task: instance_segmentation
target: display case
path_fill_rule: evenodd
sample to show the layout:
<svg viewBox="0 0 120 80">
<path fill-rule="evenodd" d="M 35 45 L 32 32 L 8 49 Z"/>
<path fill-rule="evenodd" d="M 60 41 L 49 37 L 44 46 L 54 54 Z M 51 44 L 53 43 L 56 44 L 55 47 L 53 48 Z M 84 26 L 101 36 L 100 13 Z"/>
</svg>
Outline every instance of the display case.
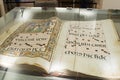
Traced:
<svg viewBox="0 0 120 80">
<path fill-rule="evenodd" d="M 60 8 L 54 7 L 56 8 L 38 7 L 16 7 L 4 16 L 0 18 L 0 80 L 110 80 L 115 80 L 120 79 L 120 41 L 119 43 L 120 37 L 120 10 L 103 10 L 93 9 L 87 8 L 89 9 L 71 8 Z"/>
</svg>

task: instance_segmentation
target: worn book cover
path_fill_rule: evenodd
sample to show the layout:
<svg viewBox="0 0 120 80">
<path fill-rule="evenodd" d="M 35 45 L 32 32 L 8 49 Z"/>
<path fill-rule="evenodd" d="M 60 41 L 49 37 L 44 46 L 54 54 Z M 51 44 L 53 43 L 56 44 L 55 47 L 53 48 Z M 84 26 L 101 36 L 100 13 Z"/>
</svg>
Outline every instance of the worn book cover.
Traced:
<svg viewBox="0 0 120 80">
<path fill-rule="evenodd" d="M 115 59 L 114 58 L 118 55 L 119 51 L 119 45 L 117 45 L 117 34 L 116 34 L 112 20 L 89 21 L 63 21 L 56 17 L 51 17 L 53 18 L 45 19 L 36 19 L 30 20 L 24 23 L 18 27 L 12 26 L 10 28 L 0 35 L 0 59 L 1 71 L 4 67 L 9 69 L 13 72 L 17 72 L 32 75 L 34 75 L 46 77 L 52 77 L 52 76 L 65 78 L 69 79 L 78 80 L 83 78 L 88 79 L 108 79 L 119 78 L 120 75 L 119 68 L 120 65 L 115 63 Z"/>
</svg>

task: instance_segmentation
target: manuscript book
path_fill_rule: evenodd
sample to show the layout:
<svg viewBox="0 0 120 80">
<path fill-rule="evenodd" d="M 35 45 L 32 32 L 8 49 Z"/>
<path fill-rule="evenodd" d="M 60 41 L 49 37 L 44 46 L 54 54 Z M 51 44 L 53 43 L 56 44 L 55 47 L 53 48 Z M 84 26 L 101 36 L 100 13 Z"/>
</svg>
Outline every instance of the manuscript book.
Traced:
<svg viewBox="0 0 120 80">
<path fill-rule="evenodd" d="M 118 56 L 120 56 L 120 46 L 118 40 L 117 42 L 118 37 L 114 27 L 114 25 L 113 21 L 109 19 L 105 20 L 93 21 L 63 21 L 56 17 L 52 17 L 48 19 L 33 19 L 25 22 L 18 25 L 11 26 L 8 30 L 4 31 L 0 36 L 0 64 L 1 68 L 0 69 L 6 68 L 11 69 L 12 72 L 16 72 L 23 73 L 31 75 L 35 75 L 45 77 L 52 76 L 66 78 L 75 80 L 79 80 L 79 78 L 91 78 L 98 80 L 101 79 L 109 79 L 120 78 L 120 66 L 119 62 L 120 60 Z"/>
</svg>

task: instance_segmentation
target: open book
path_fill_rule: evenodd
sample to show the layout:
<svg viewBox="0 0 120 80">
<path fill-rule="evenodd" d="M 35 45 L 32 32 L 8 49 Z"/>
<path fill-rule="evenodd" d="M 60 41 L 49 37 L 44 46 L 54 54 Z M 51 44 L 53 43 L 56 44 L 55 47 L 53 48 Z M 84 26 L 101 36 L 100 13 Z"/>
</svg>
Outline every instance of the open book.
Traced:
<svg viewBox="0 0 120 80">
<path fill-rule="evenodd" d="M 117 34 L 114 27 L 112 20 L 90 21 L 63 21 L 57 18 L 58 17 L 53 17 L 53 18 L 42 20 L 36 19 L 28 21 L 17 27 L 15 26 L 10 27 L 10 28 L 0 35 L 0 65 L 3 67 L 7 67 L 12 69 L 13 71 L 18 70 L 23 73 L 33 74 L 41 76 L 54 76 L 72 78 L 76 79 L 82 76 L 84 76 L 88 77 L 88 76 L 104 78 L 119 78 L 120 74 L 119 69 L 120 65 L 115 63 L 114 61 L 119 52 L 119 45 L 117 45 Z"/>
</svg>

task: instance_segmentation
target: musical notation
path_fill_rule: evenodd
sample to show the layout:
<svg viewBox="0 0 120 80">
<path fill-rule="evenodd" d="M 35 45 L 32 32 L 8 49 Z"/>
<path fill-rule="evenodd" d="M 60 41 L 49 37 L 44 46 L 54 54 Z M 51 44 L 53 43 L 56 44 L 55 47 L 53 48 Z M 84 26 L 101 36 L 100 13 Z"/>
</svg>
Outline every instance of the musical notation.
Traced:
<svg viewBox="0 0 120 80">
<path fill-rule="evenodd" d="M 53 18 L 42 20 L 36 20 L 38 19 L 27 21 L 29 22 L 26 22 L 22 25 L 17 28 L 16 31 L 15 31 L 10 35 L 9 36 L 3 43 L 0 47 L 1 47 L 6 50 L 11 51 L 11 50 L 15 52 L 16 51 L 26 54 L 25 56 L 40 57 L 40 56 L 44 58 L 45 59 L 49 60 L 51 56 L 53 51 L 52 51 L 56 43 L 56 40 L 61 27 L 61 20 L 57 19 L 59 18 L 54 17 Z M 44 54 L 42 53 L 45 52 Z M 23 54 L 22 56 L 24 56 Z"/>
<path fill-rule="evenodd" d="M 74 49 L 78 49 L 82 52 L 89 53 L 89 54 L 94 53 L 92 52 L 99 54 L 97 53 L 103 54 L 101 53 L 110 54 L 108 50 L 107 52 L 106 43 L 106 42 L 102 28 L 102 24 L 101 26 L 102 23 L 98 23 L 95 25 L 93 25 L 89 24 L 91 25 L 82 24 L 82 23 L 79 25 L 80 24 L 76 25 L 75 26 L 75 22 L 74 24 L 70 24 L 69 27 L 67 37 L 66 36 L 65 50 L 72 50 L 70 49 L 77 51 Z"/>
<path fill-rule="evenodd" d="M 24 44 L 30 47 L 31 47 L 33 46 L 28 43 L 26 43 Z"/>
</svg>

